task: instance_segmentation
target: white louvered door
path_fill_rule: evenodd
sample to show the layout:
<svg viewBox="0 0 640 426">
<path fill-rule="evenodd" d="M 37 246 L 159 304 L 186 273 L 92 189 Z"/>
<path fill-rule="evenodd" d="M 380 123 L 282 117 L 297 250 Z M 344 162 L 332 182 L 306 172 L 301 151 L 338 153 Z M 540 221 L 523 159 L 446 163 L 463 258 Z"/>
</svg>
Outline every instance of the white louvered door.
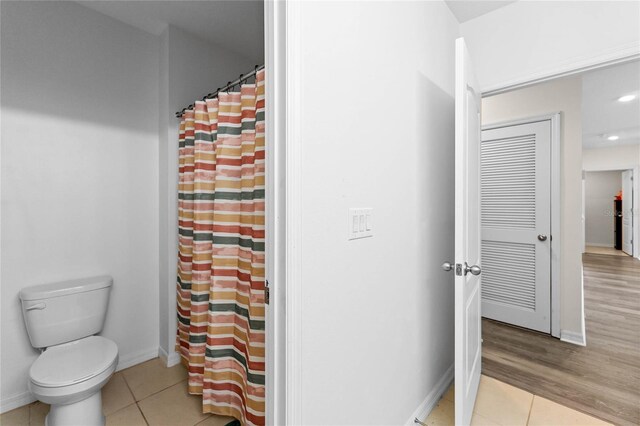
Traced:
<svg viewBox="0 0 640 426">
<path fill-rule="evenodd" d="M 482 276 L 482 316 L 550 334 L 551 314 L 551 255 L 550 251 L 551 213 L 550 195 L 551 191 L 551 121 L 544 120 L 530 123 L 497 127 L 485 127 L 482 132 L 481 155 L 481 180 Z"/>
</svg>

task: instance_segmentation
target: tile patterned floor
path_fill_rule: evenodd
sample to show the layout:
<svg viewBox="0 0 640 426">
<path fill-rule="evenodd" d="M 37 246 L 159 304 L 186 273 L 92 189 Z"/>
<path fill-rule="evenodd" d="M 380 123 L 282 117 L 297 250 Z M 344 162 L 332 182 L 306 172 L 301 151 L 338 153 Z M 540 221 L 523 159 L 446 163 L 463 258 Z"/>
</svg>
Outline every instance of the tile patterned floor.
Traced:
<svg viewBox="0 0 640 426">
<path fill-rule="evenodd" d="M 540 397 L 515 387 L 483 375 L 481 379 L 471 424 L 473 426 L 585 426 L 610 425 L 610 424 L 580 412 Z M 454 395 L 452 386 L 439 402 L 424 422 L 427 426 L 448 426 L 454 424 Z"/>
<path fill-rule="evenodd" d="M 187 394 L 186 369 L 180 365 L 168 368 L 157 358 L 116 373 L 102 390 L 103 408 L 107 426 L 164 426 L 226 426 L 233 418 L 201 413 L 201 397 Z M 43 426 L 49 406 L 40 402 L 30 404 L 0 415 L 0 426 Z"/>
<path fill-rule="evenodd" d="M 180 365 L 167 369 L 159 359 L 153 359 L 115 374 L 103 390 L 103 408 L 107 426 L 143 426 L 147 425 L 188 426 L 226 426 L 232 418 L 201 413 L 200 397 L 187 394 L 186 370 Z M 592 426 L 609 424 L 489 377 L 482 376 L 471 426 Z M 0 415 L 0 426 L 42 426 L 50 407 L 39 401 Z M 442 398 L 424 423 L 430 426 L 448 426 L 454 424 L 454 392 L 452 386 Z"/>
</svg>

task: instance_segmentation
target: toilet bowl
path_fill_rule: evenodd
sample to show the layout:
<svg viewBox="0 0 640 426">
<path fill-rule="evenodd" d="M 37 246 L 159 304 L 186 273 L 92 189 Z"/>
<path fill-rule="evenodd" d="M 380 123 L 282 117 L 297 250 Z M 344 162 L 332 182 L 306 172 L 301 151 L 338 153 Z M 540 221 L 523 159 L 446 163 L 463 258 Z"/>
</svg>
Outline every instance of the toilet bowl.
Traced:
<svg viewBox="0 0 640 426">
<path fill-rule="evenodd" d="M 104 418 L 102 414 L 101 389 L 108 381 L 116 369 L 118 358 L 117 344 L 103 337 L 91 336 L 76 341 L 51 347 L 41 354 L 31 367 L 29 374 L 29 389 L 38 400 L 51 405 L 51 409 L 47 418 L 47 425 L 104 425 Z"/>
<path fill-rule="evenodd" d="M 109 291 L 112 284 L 112 278 L 103 276 L 81 280 L 69 281 L 25 288 L 20 293 L 25 321 L 32 346 L 45 349 L 30 367 L 28 386 L 34 397 L 51 406 L 45 422 L 47 426 L 102 426 L 106 423 L 102 411 L 101 390 L 115 371 L 118 361 L 118 347 L 114 342 L 104 337 L 95 335 L 102 329 L 107 309 Z"/>
</svg>

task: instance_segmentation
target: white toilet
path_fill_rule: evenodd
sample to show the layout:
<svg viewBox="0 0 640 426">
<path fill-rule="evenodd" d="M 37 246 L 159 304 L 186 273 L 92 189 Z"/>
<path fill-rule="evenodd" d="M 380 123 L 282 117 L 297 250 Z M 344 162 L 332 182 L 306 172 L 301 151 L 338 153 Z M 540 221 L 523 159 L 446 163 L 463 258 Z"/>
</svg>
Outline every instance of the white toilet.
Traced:
<svg viewBox="0 0 640 426">
<path fill-rule="evenodd" d="M 102 411 L 101 389 L 115 371 L 118 360 L 118 349 L 114 341 L 96 335 L 102 330 L 108 305 L 109 295 L 113 280 L 108 275 L 83 279 L 47 284 L 24 288 L 20 293 L 23 314 L 31 345 L 44 350 L 30 368 L 29 377 L 29 389 L 38 400 L 51 405 L 46 421 L 46 426 L 101 426 L 106 424 Z"/>
</svg>

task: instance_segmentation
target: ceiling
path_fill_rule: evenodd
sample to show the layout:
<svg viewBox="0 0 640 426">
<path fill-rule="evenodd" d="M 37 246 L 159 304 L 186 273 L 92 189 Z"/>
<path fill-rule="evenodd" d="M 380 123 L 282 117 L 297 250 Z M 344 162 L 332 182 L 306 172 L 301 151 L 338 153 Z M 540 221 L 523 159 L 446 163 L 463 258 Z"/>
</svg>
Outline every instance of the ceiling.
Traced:
<svg viewBox="0 0 640 426">
<path fill-rule="evenodd" d="M 201 1 L 178 0 L 168 1 L 145 0 L 139 1 L 103 0 L 93 1 L 87 0 L 78 3 L 154 35 L 160 35 L 169 24 L 205 40 L 241 54 L 258 62 L 263 63 L 264 27 L 264 2 L 255 0 Z"/>
<path fill-rule="evenodd" d="M 466 0 L 444 0 L 460 24 L 490 12 L 515 2 L 506 0 L 502 1 Z"/>
<path fill-rule="evenodd" d="M 619 145 L 640 144 L 640 61 L 632 62 L 585 73 L 583 77 L 582 116 L 583 148 L 599 148 Z M 637 99 L 626 103 L 619 102 L 617 98 L 629 94 L 635 94 Z M 606 140 L 609 135 L 616 135 L 620 138 L 616 141 Z"/>
</svg>

